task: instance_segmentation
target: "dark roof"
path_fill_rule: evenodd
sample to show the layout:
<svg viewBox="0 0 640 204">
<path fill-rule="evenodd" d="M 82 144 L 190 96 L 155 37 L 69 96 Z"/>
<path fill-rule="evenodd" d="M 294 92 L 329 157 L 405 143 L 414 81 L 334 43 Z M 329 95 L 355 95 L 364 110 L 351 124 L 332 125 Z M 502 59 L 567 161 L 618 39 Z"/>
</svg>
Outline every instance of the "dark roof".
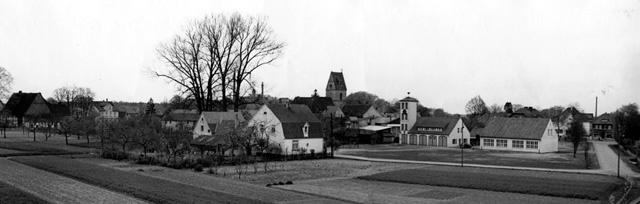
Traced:
<svg viewBox="0 0 640 204">
<path fill-rule="evenodd" d="M 70 115 L 70 111 L 69 108 L 65 105 L 60 103 L 56 104 L 47 103 L 48 106 L 50 111 L 51 115 L 57 117 L 66 116 Z"/>
<path fill-rule="evenodd" d="M 581 113 L 579 114 L 574 116 L 575 120 L 577 120 L 581 122 L 589 122 L 593 121 L 594 117 L 593 119 L 593 114 L 591 113 Z"/>
<path fill-rule="evenodd" d="M 267 106 L 273 113 L 277 117 L 281 124 L 283 129 L 283 134 L 286 139 L 309 138 L 323 138 L 322 126 L 321 122 L 311 111 L 306 105 L 294 104 L 290 104 L 288 108 L 286 105 L 276 104 L 268 104 Z M 304 137 L 303 132 L 303 128 L 306 123 L 309 123 L 308 137 Z"/>
<path fill-rule="evenodd" d="M 241 112 L 208 112 L 206 111 L 201 113 L 201 114 L 205 119 L 207 123 L 217 123 L 224 120 L 237 120 L 241 122 L 246 120 L 245 119 Z"/>
<path fill-rule="evenodd" d="M 421 117 L 417 118 L 416 122 L 412 128 L 409 132 L 411 134 L 442 134 L 446 135 L 450 134 L 455 126 L 459 119 L 460 118 L 454 117 Z M 441 128 L 443 131 L 422 131 L 418 130 L 419 127 L 430 128 Z"/>
<path fill-rule="evenodd" d="M 516 116 L 521 115 L 526 118 L 539 118 L 543 117 L 543 114 L 539 111 L 532 107 L 524 107 L 516 111 L 510 116 L 508 117 L 512 117 Z"/>
<path fill-rule="evenodd" d="M 223 141 L 224 141 L 225 137 L 219 137 L 211 135 L 201 135 L 191 141 L 192 146 L 193 145 L 212 146 L 219 144 Z"/>
<path fill-rule="evenodd" d="M 566 108 L 561 114 L 562 116 L 566 117 L 570 115 L 574 116 L 578 114 L 580 114 L 580 113 L 577 109 L 573 107 L 568 107 L 570 108 Z"/>
<path fill-rule="evenodd" d="M 355 117 L 362 118 L 365 113 L 373 106 L 371 105 L 345 105 L 341 108 L 344 114 L 349 117 Z"/>
<path fill-rule="evenodd" d="M 403 102 L 419 102 L 418 100 L 412 97 L 406 96 L 408 97 L 406 97 L 403 99 L 399 101 Z"/>
<path fill-rule="evenodd" d="M 176 109 L 169 113 L 164 116 L 162 120 L 165 121 L 197 121 L 200 115 L 196 112 L 191 111 L 182 109 Z"/>
<path fill-rule="evenodd" d="M 335 106 L 331 97 L 295 97 L 293 101 L 292 100 L 292 104 L 300 104 L 307 105 L 313 113 L 319 113 L 323 112 L 327 110 L 328 106 Z"/>
<path fill-rule="evenodd" d="M 342 72 L 331 72 L 327 85 L 326 90 L 345 90 L 346 92 L 347 88 L 346 85 Z M 329 86 L 333 81 L 334 86 L 335 87 L 331 88 Z"/>
<path fill-rule="evenodd" d="M 26 112 L 29 108 L 33 102 L 40 94 L 41 93 L 29 93 L 20 92 L 16 93 L 13 93 L 3 108 L 2 111 L 3 112 L 13 115 L 13 116 L 22 117 Z"/>
<path fill-rule="evenodd" d="M 93 100 L 92 105 L 97 108 L 99 112 L 105 111 L 104 108 L 105 106 L 110 105 L 113 107 L 113 111 L 117 111 L 113 103 L 109 101 L 94 101 Z"/>
<path fill-rule="evenodd" d="M 550 119 L 546 118 L 504 118 L 498 117 L 496 118 L 490 118 L 481 132 L 481 137 L 506 138 L 519 139 L 523 139 L 540 140 L 545 132 L 548 125 Z"/>
<path fill-rule="evenodd" d="M 481 135 L 481 134 L 484 129 L 485 128 L 479 127 L 478 127 L 474 128 L 474 129 L 470 131 L 470 134 L 472 138 L 475 138 L 476 135 Z"/>
<path fill-rule="evenodd" d="M 612 115 L 608 113 L 605 113 L 599 116 L 595 119 L 593 120 L 593 124 L 604 124 L 608 125 L 613 124 L 613 120 Z"/>
</svg>

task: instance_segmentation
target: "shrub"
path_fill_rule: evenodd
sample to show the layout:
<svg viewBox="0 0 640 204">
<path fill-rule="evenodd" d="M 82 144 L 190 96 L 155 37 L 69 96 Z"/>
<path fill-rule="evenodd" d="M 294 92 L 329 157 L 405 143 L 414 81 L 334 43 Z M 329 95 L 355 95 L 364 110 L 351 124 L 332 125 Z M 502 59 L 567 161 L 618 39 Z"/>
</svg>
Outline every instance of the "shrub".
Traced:
<svg viewBox="0 0 640 204">
<path fill-rule="evenodd" d="M 279 183 L 278 181 L 278 185 L 284 185 L 285 183 L 284 184 L 281 180 Z"/>
<path fill-rule="evenodd" d="M 194 171 L 198 172 L 202 172 L 203 170 L 203 166 L 201 164 L 197 164 L 194 169 Z"/>
<path fill-rule="evenodd" d="M 291 181 L 287 181 L 286 184 L 289 185 L 293 184 L 293 182 Z"/>
<path fill-rule="evenodd" d="M 125 160 L 129 158 L 129 156 L 126 152 L 118 151 L 105 151 L 101 153 L 101 157 L 108 159 L 111 159 L 119 161 Z"/>
</svg>

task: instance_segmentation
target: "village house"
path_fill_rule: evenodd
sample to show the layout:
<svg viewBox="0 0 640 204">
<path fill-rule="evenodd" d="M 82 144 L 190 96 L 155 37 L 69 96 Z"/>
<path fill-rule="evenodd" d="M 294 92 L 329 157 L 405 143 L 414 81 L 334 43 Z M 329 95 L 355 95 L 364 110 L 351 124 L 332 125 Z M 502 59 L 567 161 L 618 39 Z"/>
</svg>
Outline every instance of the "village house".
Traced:
<svg viewBox="0 0 640 204">
<path fill-rule="evenodd" d="M 612 114 L 608 113 L 604 113 L 593 120 L 592 129 L 594 137 L 599 138 L 597 137 L 606 138 L 613 138 L 613 121 L 614 119 Z"/>
<path fill-rule="evenodd" d="M 577 109 L 573 107 L 569 107 L 564 110 L 560 115 L 558 119 L 560 120 L 557 127 L 558 136 L 563 139 L 567 135 L 567 131 L 570 127 L 571 123 L 575 120 L 578 120 L 583 126 L 586 131 L 584 136 L 591 136 L 591 131 L 593 118 L 593 114 L 589 113 L 581 113 Z"/>
<path fill-rule="evenodd" d="M 53 104 L 46 101 L 40 93 L 25 93 L 20 91 L 17 93 L 13 93 L 3 108 L 0 113 L 8 124 L 8 126 L 17 127 L 22 126 L 33 127 L 56 126 L 63 117 L 69 115 L 69 110 L 67 106 L 63 104 Z"/>
<path fill-rule="evenodd" d="M 268 104 L 262 106 L 248 123 L 248 126 L 266 130 L 263 137 L 268 137 L 269 142 L 277 145 L 282 149 L 281 153 L 288 155 L 292 154 L 309 153 L 313 152 L 318 153 L 323 152 L 324 148 L 324 135 L 322 129 L 322 123 L 312 112 L 307 105 L 293 104 Z"/>
<path fill-rule="evenodd" d="M 365 104 L 360 105 L 346 105 L 342 106 L 342 111 L 346 117 L 348 117 L 351 123 L 350 128 L 357 128 L 371 125 L 375 125 L 378 121 L 382 119 L 382 120 L 387 119 L 371 105 Z"/>
<path fill-rule="evenodd" d="M 121 113 L 117 111 L 113 103 L 107 100 L 104 101 L 93 101 L 91 104 L 91 109 L 93 112 L 98 114 L 97 118 L 102 119 L 103 119 L 111 121 L 118 119 Z"/>
<path fill-rule="evenodd" d="M 334 104 L 333 98 L 329 97 L 311 96 L 313 97 L 295 97 L 291 104 L 300 104 L 308 106 L 313 113 L 323 117 L 330 117 L 333 115 L 334 118 L 344 117 L 344 114 L 340 108 Z"/>
<path fill-rule="evenodd" d="M 545 153 L 558 151 L 558 136 L 550 119 L 546 118 L 505 118 L 498 117 L 494 118 L 490 118 L 483 129 L 477 136 L 480 142 L 480 149 L 503 150 L 531 152 Z"/>
<path fill-rule="evenodd" d="M 194 130 L 195 125 L 198 120 L 200 116 L 196 110 L 176 109 L 167 114 L 162 118 L 162 122 L 165 128 L 175 130 L 185 131 L 185 130 L 189 131 Z"/>
<path fill-rule="evenodd" d="M 225 143 L 229 143 L 230 135 L 234 130 L 238 130 L 241 128 L 246 127 L 246 120 L 240 112 L 205 112 L 207 111 L 201 113 L 197 120 L 193 129 L 193 139 L 190 144 L 201 149 L 201 151 L 211 151 L 223 154 L 227 151 Z"/>
</svg>

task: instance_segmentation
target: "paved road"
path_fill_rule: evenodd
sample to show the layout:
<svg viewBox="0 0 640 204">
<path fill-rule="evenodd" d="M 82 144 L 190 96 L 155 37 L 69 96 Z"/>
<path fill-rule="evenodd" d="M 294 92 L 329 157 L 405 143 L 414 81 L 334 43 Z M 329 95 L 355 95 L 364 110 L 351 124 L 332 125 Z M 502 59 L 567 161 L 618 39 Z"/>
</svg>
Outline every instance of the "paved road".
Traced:
<svg viewBox="0 0 640 204">
<path fill-rule="evenodd" d="M 605 174 L 612 175 L 617 175 L 618 163 L 618 158 L 617 153 L 612 150 L 609 145 L 617 143 L 614 141 L 593 141 L 593 145 L 597 156 L 600 167 L 599 171 Z M 620 176 L 640 177 L 640 174 L 636 173 L 624 162 L 620 160 Z"/>
<path fill-rule="evenodd" d="M 4 158 L 0 158 L 0 180 L 26 192 L 30 193 L 52 203 L 74 204 L 95 203 L 102 203 L 106 204 L 111 203 L 117 204 L 126 203 L 130 204 L 139 203 L 147 203 L 147 202 L 118 193 L 94 186 L 83 183 L 72 179 L 48 172 L 24 165 L 8 160 Z"/>
</svg>

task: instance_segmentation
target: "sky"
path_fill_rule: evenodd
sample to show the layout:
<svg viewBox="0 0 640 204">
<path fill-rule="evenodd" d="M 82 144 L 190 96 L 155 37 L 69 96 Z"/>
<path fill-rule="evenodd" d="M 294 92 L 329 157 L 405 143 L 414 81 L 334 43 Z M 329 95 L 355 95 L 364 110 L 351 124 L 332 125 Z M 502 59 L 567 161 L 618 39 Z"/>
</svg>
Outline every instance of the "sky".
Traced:
<svg viewBox="0 0 640 204">
<path fill-rule="evenodd" d="M 480 0 L 442 0 L 420 1 L 374 0 L 324 1 L 145 1 L 24 1 L 0 0 L 0 66 L 8 70 L 14 77 L 13 91 L 41 92 L 45 98 L 51 97 L 54 89 L 64 86 L 90 87 L 96 94 L 96 100 L 145 102 L 152 98 L 157 102 L 170 99 L 176 92 L 175 85 L 149 74 L 147 70 L 167 68 L 155 51 L 161 44 L 168 42 L 189 23 L 211 14 L 240 14 L 266 17 L 278 41 L 285 42 L 284 54 L 273 63 L 258 70 L 254 75 L 254 80 L 265 83 L 265 94 L 280 97 L 310 96 L 316 88 L 322 96 L 331 71 L 343 72 L 349 93 L 360 91 L 369 92 L 389 101 L 410 96 L 417 98 L 423 106 L 442 109 L 451 113 L 464 113 L 464 107 L 472 97 L 480 95 L 488 105 L 509 102 L 542 109 L 557 105 L 565 106 L 577 102 L 587 112 L 594 112 L 596 96 L 598 99 L 598 114 L 614 111 L 622 105 L 640 102 L 640 0 Z"/>
</svg>

